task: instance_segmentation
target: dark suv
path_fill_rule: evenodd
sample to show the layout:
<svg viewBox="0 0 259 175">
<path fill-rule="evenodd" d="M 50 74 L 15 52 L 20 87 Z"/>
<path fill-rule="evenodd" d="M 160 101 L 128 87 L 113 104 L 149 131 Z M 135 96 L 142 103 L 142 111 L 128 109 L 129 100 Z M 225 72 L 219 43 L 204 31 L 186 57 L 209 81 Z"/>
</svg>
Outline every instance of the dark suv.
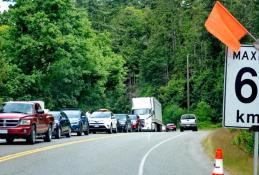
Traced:
<svg viewBox="0 0 259 175">
<path fill-rule="evenodd" d="M 119 131 L 124 132 L 124 131 L 127 132 L 132 132 L 131 121 L 130 117 L 126 114 L 115 114 L 115 116 L 118 121 L 117 126 Z"/>
<path fill-rule="evenodd" d="M 56 139 L 60 139 L 61 137 L 61 136 L 65 135 L 66 137 L 70 137 L 71 135 L 71 125 L 69 120 L 67 116 L 64 112 L 60 111 L 49 111 L 48 114 L 51 114 L 54 118 L 54 122 L 55 120 L 52 132 L 52 135 L 54 135 Z"/>
<path fill-rule="evenodd" d="M 89 133 L 89 122 L 87 117 L 86 116 L 85 112 L 79 109 L 63 109 L 62 111 L 67 115 L 70 121 L 71 125 L 71 131 L 77 133 L 78 136 L 80 136 L 84 133 L 86 135 L 90 134 Z"/>
</svg>

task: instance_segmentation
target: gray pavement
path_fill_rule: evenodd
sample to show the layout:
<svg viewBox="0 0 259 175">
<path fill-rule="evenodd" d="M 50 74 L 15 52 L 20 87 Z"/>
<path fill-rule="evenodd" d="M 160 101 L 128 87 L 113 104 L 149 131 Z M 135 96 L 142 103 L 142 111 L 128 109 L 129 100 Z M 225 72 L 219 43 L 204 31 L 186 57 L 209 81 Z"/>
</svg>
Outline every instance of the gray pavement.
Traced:
<svg viewBox="0 0 259 175">
<path fill-rule="evenodd" d="M 30 174 L 37 175 L 122 175 L 206 175 L 211 174 L 213 168 L 213 164 L 207 157 L 202 150 L 201 141 L 209 132 L 203 131 L 195 132 L 187 131 L 182 133 L 178 132 L 163 133 L 151 133 L 147 132 L 141 133 L 115 134 L 111 135 L 107 134 L 93 134 L 81 137 L 75 136 L 69 139 L 66 138 L 58 140 L 54 139 L 51 143 L 46 143 L 40 140 L 36 145 L 28 145 L 21 141 L 8 145 L 2 140 L 0 140 L 0 159 L 7 155 L 29 150 L 34 150 L 39 147 L 43 148 L 47 146 L 67 143 L 72 142 L 76 143 L 64 146 L 19 157 L 6 161 L 0 162 L 0 175 L 26 175 Z"/>
</svg>

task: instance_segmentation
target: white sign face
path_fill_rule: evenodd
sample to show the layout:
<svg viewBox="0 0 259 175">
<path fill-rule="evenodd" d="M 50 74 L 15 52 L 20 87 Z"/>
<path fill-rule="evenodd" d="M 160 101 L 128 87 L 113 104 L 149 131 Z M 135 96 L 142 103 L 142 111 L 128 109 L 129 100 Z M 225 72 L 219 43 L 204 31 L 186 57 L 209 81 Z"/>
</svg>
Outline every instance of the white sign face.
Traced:
<svg viewBox="0 0 259 175">
<path fill-rule="evenodd" d="M 234 53 L 230 50 L 227 50 L 225 64 L 225 80 L 223 114 L 223 124 L 225 127 L 238 128 L 249 128 L 254 125 L 259 125 L 259 69 L 259 51 L 254 48 L 254 46 L 243 45 L 240 49 L 238 53 Z"/>
</svg>

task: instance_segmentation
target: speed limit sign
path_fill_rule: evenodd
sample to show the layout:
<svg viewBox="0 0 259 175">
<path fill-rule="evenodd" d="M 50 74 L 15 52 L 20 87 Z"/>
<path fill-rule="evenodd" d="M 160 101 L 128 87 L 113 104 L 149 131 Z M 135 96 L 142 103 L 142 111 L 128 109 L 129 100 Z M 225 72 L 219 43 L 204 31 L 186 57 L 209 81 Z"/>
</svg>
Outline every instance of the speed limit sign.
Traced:
<svg viewBox="0 0 259 175">
<path fill-rule="evenodd" d="M 228 49 L 226 53 L 225 64 L 225 80 L 223 114 L 223 124 L 225 127 L 238 128 L 249 128 L 254 125 L 259 125 L 259 89 L 259 51 L 254 48 L 254 46 L 247 45 L 243 45 L 240 49 L 238 53 L 236 53 Z"/>
</svg>

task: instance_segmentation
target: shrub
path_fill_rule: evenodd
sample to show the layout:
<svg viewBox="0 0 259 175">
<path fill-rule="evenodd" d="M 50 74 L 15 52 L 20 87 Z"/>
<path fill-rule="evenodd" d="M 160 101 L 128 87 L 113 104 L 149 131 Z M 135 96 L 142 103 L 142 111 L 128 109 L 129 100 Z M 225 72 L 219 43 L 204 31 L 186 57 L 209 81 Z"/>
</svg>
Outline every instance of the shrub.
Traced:
<svg viewBox="0 0 259 175">
<path fill-rule="evenodd" d="M 253 134 L 248 132 L 248 131 L 241 130 L 239 133 L 239 134 L 236 135 L 233 140 L 233 143 L 236 145 L 242 150 L 250 154 L 254 153 L 253 152 L 254 146 L 254 139 Z"/>
<path fill-rule="evenodd" d="M 199 121 L 202 122 L 206 121 L 210 122 L 211 120 L 211 118 L 214 113 L 214 111 L 209 104 L 204 101 L 200 101 L 197 106 L 195 110 L 195 114 L 197 115 Z"/>
<path fill-rule="evenodd" d="M 167 124 L 168 123 L 172 123 L 172 122 L 176 124 L 178 123 L 181 115 L 184 114 L 185 110 L 178 106 L 179 105 L 174 104 L 170 104 L 166 106 L 165 107 L 163 111 L 163 123 Z"/>
</svg>

